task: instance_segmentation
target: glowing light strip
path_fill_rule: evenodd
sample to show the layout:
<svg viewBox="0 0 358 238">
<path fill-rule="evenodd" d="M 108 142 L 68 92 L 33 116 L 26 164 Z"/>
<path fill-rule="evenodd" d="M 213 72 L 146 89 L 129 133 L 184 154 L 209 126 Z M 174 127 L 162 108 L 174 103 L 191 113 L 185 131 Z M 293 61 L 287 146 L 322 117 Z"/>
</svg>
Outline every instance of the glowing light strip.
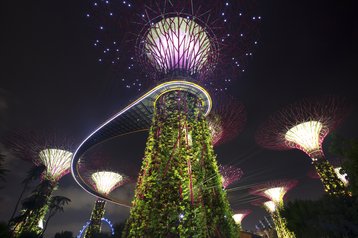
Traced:
<svg viewBox="0 0 358 238">
<path fill-rule="evenodd" d="M 347 177 L 347 173 L 341 174 L 340 171 L 342 168 L 343 167 L 337 167 L 333 169 L 335 170 L 334 171 L 339 179 L 343 182 L 344 186 L 346 186 L 346 188 L 349 184 L 349 182 L 346 177 Z"/>
<path fill-rule="evenodd" d="M 76 178 L 81 176 L 77 172 L 76 165 L 80 157 L 78 154 L 78 152 L 82 147 L 92 136 L 98 132 L 108 124 L 114 120 L 121 115 L 125 113 L 135 106 L 151 96 L 155 95 L 156 97 L 155 99 L 159 96 L 157 95 L 158 91 L 161 96 L 161 90 L 168 91 L 172 90 L 174 87 L 178 90 L 184 90 L 190 92 L 190 88 L 197 90 L 204 95 L 205 102 L 207 107 L 206 111 L 204 115 L 206 116 L 210 113 L 212 106 L 212 101 L 210 96 L 208 92 L 202 87 L 194 83 L 186 81 L 180 80 L 176 80 L 174 81 L 166 82 L 159 85 L 153 88 L 153 89 L 146 93 L 135 101 L 130 104 L 118 113 L 113 116 L 94 131 L 82 142 L 76 150 L 72 158 L 71 163 L 71 173 L 74 179 L 79 186 L 87 192 L 92 195 L 110 202 L 127 207 L 131 207 L 131 205 L 117 202 L 98 193 L 92 190 L 90 186 L 86 186 L 82 185 L 80 181 Z"/>
<path fill-rule="evenodd" d="M 112 237 L 114 234 L 114 230 L 113 225 L 110 221 L 109 219 L 105 218 L 101 218 L 101 222 L 102 221 L 108 224 L 109 228 L 110 226 Z M 83 233 L 84 233 L 84 232 L 88 227 L 90 225 L 90 221 L 87 221 L 85 225 L 82 228 L 79 233 L 76 237 L 77 238 L 81 238 Z"/>
<path fill-rule="evenodd" d="M 241 224 L 242 220 L 249 214 L 243 213 L 238 213 L 236 214 L 235 215 L 234 213 L 233 218 L 236 224 Z"/>
</svg>

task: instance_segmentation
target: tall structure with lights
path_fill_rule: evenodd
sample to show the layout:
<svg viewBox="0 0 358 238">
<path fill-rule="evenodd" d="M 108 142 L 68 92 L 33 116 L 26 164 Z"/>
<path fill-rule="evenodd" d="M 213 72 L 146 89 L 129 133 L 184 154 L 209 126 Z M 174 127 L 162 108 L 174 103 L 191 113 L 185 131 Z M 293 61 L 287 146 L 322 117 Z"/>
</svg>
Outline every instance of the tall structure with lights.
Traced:
<svg viewBox="0 0 358 238">
<path fill-rule="evenodd" d="M 103 64 L 110 59 L 111 64 L 122 68 L 124 64 L 117 64 L 124 53 L 128 56 L 130 47 L 119 46 L 123 39 L 118 40 L 118 22 L 124 25 L 123 21 L 113 21 L 121 15 L 130 16 L 137 15 L 136 26 L 129 30 L 138 35 L 131 60 L 125 70 L 137 81 L 130 83 L 123 76 L 122 81 L 126 81 L 126 88 L 136 88 L 140 92 L 140 86 L 145 84 L 141 78 L 147 81 L 154 79 L 161 83 L 108 121 L 91 134 L 78 148 L 74 157 L 72 171 L 76 180 L 83 186 L 76 164 L 83 153 L 99 141 L 112 136 L 113 131 L 128 132 L 130 128 L 143 129 L 149 120 L 150 126 L 145 152 L 129 217 L 123 237 L 238 237 L 238 233 L 226 195 L 226 191 L 222 189 L 222 182 L 212 144 L 227 138 L 240 127 L 230 132 L 224 118 L 214 122 L 225 135 L 215 136 L 214 142 L 207 118 L 212 107 L 211 95 L 206 88 L 210 88 L 219 97 L 221 91 L 228 90 L 232 78 L 236 76 L 233 72 L 244 72 L 245 62 L 252 57 L 252 50 L 257 43 L 250 33 L 257 32 L 249 27 L 257 25 L 261 19 L 242 1 L 183 1 L 173 0 L 155 1 L 150 0 L 143 3 L 130 3 L 126 1 L 120 2 L 119 10 L 107 11 L 116 3 L 105 1 L 96 2 L 93 6 L 93 11 L 85 15 L 95 23 L 98 36 L 106 36 L 96 40 L 93 45 L 104 54 L 98 61 Z M 115 124 L 122 118 L 127 118 L 125 114 L 132 119 L 129 126 L 118 129 L 121 125 Z M 135 77 L 137 70 L 145 73 L 145 77 Z M 228 121 L 234 121 L 237 115 L 228 115 Z M 101 17 L 105 17 L 107 21 L 101 21 Z M 236 113 L 243 112 L 242 107 Z"/>
<path fill-rule="evenodd" d="M 257 142 L 265 148 L 282 150 L 295 148 L 304 152 L 312 159 L 312 163 L 315 167 L 318 174 L 324 186 L 324 190 L 331 195 L 347 195 L 348 192 L 344 184 L 337 176 L 332 166 L 325 158 L 322 148 L 322 144 L 325 138 L 342 120 L 346 115 L 349 110 L 349 106 L 344 99 L 331 97 L 323 97 L 319 98 L 306 99 L 298 102 L 283 109 L 278 113 L 270 117 L 268 121 L 262 125 L 257 135 Z"/>
<path fill-rule="evenodd" d="M 180 86 L 174 90 L 168 91 L 159 96 L 155 102 L 155 113 L 147 142 L 143 164 L 138 181 L 135 196 L 127 225 L 125 237 L 168 237 L 172 236 L 187 237 L 195 236 L 206 237 L 237 237 L 238 231 L 233 221 L 231 212 L 225 193 L 222 189 L 221 178 L 219 174 L 212 143 L 210 132 L 203 108 L 204 103 L 198 96 L 197 89 L 206 91 L 198 85 L 193 84 L 194 92 L 183 90 Z M 215 55 L 215 43 L 203 26 L 195 21 L 182 16 L 174 16 L 168 15 L 154 24 L 150 24 L 139 41 L 145 43 L 139 47 L 148 60 L 159 72 L 172 80 L 185 80 L 192 81 L 194 75 L 209 71 Z M 208 180 L 210 175 L 210 188 L 203 182 Z"/>
<path fill-rule="evenodd" d="M 179 88 L 165 92 L 156 99 L 154 116 L 148 139 L 144 158 L 129 219 L 127 224 L 126 237 L 138 237 L 147 236 L 166 237 L 170 236 L 189 237 L 193 236 L 208 237 L 237 237 L 238 234 L 226 196 L 226 192 L 221 189 L 222 183 L 213 149 L 212 136 L 203 108 L 204 102 L 198 97 L 196 92 L 186 91 Z M 216 37 L 209 26 L 197 16 L 186 13 L 176 11 L 162 13 L 150 19 L 141 32 L 137 41 L 137 55 L 142 63 L 161 80 L 179 80 L 195 82 L 205 81 L 206 77 L 212 73 L 217 66 L 218 54 L 218 45 Z M 205 183 L 210 175 L 210 187 Z M 202 88 L 196 84 L 195 88 Z"/>
<path fill-rule="evenodd" d="M 280 211 L 283 207 L 284 203 L 283 201 L 284 197 L 289 190 L 295 186 L 296 186 L 297 182 L 296 180 L 277 180 L 273 181 L 270 181 L 261 185 L 257 186 L 256 188 L 251 190 L 250 192 L 255 195 L 260 195 L 270 200 L 262 204 L 269 213 L 270 213 L 275 224 L 276 231 L 279 238 L 294 238 L 295 234 L 288 230 L 285 219 L 280 215 Z"/>
<path fill-rule="evenodd" d="M 32 208 L 23 208 L 20 214 L 12 220 L 12 225 L 15 236 L 19 236 L 24 232 L 34 232 L 40 234 L 42 230 L 42 226 L 49 207 L 50 200 L 53 192 L 58 187 L 58 182 L 62 177 L 70 172 L 70 168 L 72 153 L 66 150 L 69 145 L 60 145 L 57 139 L 32 135 L 30 136 L 14 134 L 8 142 L 9 149 L 15 154 L 15 156 L 25 160 L 30 160 L 37 166 L 43 165 L 45 169 L 42 173 L 41 178 L 41 182 L 35 189 L 32 195 L 26 200 L 37 204 Z"/>
<path fill-rule="evenodd" d="M 126 180 L 121 174 L 115 172 L 109 171 L 98 171 L 91 174 L 90 179 L 95 190 L 99 193 L 104 195 L 108 195 L 110 193 L 116 188 L 124 184 Z M 105 201 L 99 198 L 98 198 L 92 211 L 90 220 L 85 233 L 84 238 L 91 238 L 100 233 L 101 229 L 101 222 L 104 216 L 105 210 Z"/>
</svg>

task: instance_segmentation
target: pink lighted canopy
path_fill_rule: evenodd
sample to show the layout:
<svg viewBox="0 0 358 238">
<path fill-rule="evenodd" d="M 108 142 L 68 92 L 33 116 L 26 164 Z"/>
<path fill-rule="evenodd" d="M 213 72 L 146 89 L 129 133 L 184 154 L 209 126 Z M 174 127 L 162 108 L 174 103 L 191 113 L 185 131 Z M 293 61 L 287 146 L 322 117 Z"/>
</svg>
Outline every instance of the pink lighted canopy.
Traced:
<svg viewBox="0 0 358 238">
<path fill-rule="evenodd" d="M 151 63 L 157 70 L 167 72 L 178 69 L 187 71 L 190 75 L 201 71 L 206 70 L 206 66 L 210 58 L 213 51 L 209 36 L 204 28 L 191 19 L 182 17 L 172 17 L 168 18 L 165 18 L 156 23 L 152 23 L 147 33 L 144 47 L 146 55 Z"/>
</svg>

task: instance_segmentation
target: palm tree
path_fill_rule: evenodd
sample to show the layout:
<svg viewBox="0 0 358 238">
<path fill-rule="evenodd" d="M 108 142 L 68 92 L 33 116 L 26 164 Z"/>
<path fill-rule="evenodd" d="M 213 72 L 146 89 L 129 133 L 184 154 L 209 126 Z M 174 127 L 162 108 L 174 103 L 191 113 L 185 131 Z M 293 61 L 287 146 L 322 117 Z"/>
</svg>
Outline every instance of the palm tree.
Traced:
<svg viewBox="0 0 358 238">
<path fill-rule="evenodd" d="M 51 181 L 47 180 L 43 180 L 32 192 L 30 196 L 23 200 L 22 205 L 22 209 L 21 214 L 15 217 L 9 221 L 10 225 L 12 222 L 13 226 L 12 231 L 20 233 L 32 231 L 36 231 L 37 233 L 41 232 L 40 227 L 39 229 L 38 224 L 41 219 L 46 214 L 50 200 L 49 199 L 54 187 L 57 185 Z"/>
<path fill-rule="evenodd" d="M 23 186 L 22 192 L 21 192 L 19 197 L 16 203 L 15 207 L 11 216 L 9 220 L 9 223 L 13 220 L 19 205 L 25 192 L 32 181 L 34 181 L 40 178 L 42 173 L 43 173 L 46 168 L 44 165 L 39 165 L 41 166 L 34 166 L 27 172 L 27 176 L 25 178 L 22 182 Z"/>
<path fill-rule="evenodd" d="M 49 214 L 41 235 L 42 237 L 45 232 L 50 221 L 52 217 L 56 215 L 56 213 L 65 211 L 64 210 L 64 206 L 68 204 L 68 203 L 72 201 L 68 198 L 63 196 L 55 196 L 51 198 L 49 208 Z"/>
</svg>

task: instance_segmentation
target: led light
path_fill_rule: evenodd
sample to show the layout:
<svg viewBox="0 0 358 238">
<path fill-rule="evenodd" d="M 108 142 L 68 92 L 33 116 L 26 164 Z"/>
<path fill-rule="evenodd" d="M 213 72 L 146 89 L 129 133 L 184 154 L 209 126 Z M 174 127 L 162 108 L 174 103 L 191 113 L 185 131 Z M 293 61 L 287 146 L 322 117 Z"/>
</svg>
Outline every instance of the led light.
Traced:
<svg viewBox="0 0 358 238">
<path fill-rule="evenodd" d="M 274 213 L 276 209 L 276 206 L 274 202 L 272 201 L 268 201 L 264 203 L 265 208 L 269 211 L 269 212 Z"/>
<path fill-rule="evenodd" d="M 82 238 L 85 231 L 88 227 L 90 225 L 90 221 L 87 221 L 86 223 L 79 232 L 79 234 L 75 237 L 78 238 Z M 113 235 L 115 234 L 114 231 L 113 225 L 110 221 L 109 219 L 105 218 L 101 218 L 101 221 L 106 223 L 109 227 L 111 231 L 112 236 Z"/>
<path fill-rule="evenodd" d="M 285 135 L 285 139 L 290 142 L 292 142 L 301 147 L 305 152 L 309 154 L 320 150 L 320 134 L 323 127 L 322 123 L 318 121 L 308 121 L 299 124 L 293 127 L 287 131 Z"/>
<path fill-rule="evenodd" d="M 209 129 L 211 133 L 212 138 L 212 142 L 214 146 L 222 137 L 223 135 L 223 129 L 221 123 L 221 119 L 219 115 L 213 115 L 207 118 L 209 119 L 207 120 Z"/>
<path fill-rule="evenodd" d="M 264 191 L 264 194 L 268 197 L 274 202 L 277 203 L 281 203 L 286 192 L 287 192 L 287 188 L 285 187 L 273 187 L 275 188 L 270 188 Z"/>
<path fill-rule="evenodd" d="M 234 220 L 236 224 L 241 224 L 242 220 L 249 214 L 247 213 L 236 213 L 238 214 L 234 214 L 233 217 Z"/>
<path fill-rule="evenodd" d="M 222 177 L 222 184 L 224 189 L 225 189 L 231 184 L 240 179 L 243 175 L 243 171 L 239 168 L 229 165 L 223 165 L 225 166 L 220 165 L 219 168 L 220 173 Z"/>
<path fill-rule="evenodd" d="M 165 18 L 152 26 L 147 34 L 145 48 L 147 56 L 155 67 L 166 72 L 175 69 L 183 69 L 188 70 L 191 74 L 201 70 L 208 60 L 208 57 L 211 51 L 210 39 L 203 27 L 192 20 L 181 17 L 173 17 L 171 18 Z"/>
<path fill-rule="evenodd" d="M 46 175 L 51 177 L 52 179 L 57 180 L 61 178 L 63 176 L 68 173 L 71 165 L 72 153 L 64 150 L 56 149 L 46 149 L 39 152 L 39 159 L 40 159 L 43 165 L 45 165 L 46 169 Z"/>
<path fill-rule="evenodd" d="M 38 223 L 38 227 L 41 229 L 45 228 L 44 227 L 43 219 L 40 219 Z"/>
<path fill-rule="evenodd" d="M 117 173 L 108 171 L 99 171 L 101 172 L 96 172 L 91 175 L 91 177 L 95 184 L 96 188 L 96 189 L 99 193 L 107 195 L 108 194 L 115 188 L 117 184 L 123 180 L 123 176 Z"/>
<path fill-rule="evenodd" d="M 340 171 L 342 169 L 341 167 L 338 167 L 334 168 L 334 170 L 338 178 L 342 181 L 345 186 L 348 186 L 349 182 L 346 178 L 347 174 L 345 173 L 346 174 L 341 174 Z"/>
<path fill-rule="evenodd" d="M 73 157 L 74 158 L 71 162 L 71 172 L 77 184 L 87 192 L 102 199 L 113 202 L 126 207 L 130 207 L 130 205 L 122 202 L 117 202 L 104 196 L 101 196 L 93 191 L 91 187 L 84 183 L 77 169 L 77 164 L 79 160 L 81 154 L 80 152 L 84 147 L 89 140 L 107 126 L 117 119 L 122 115 L 126 115 L 124 114 L 141 103 L 148 102 L 148 100 L 154 100 L 164 93 L 162 92 L 176 90 L 192 91 L 196 91 L 200 93 L 200 96 L 204 102 L 205 110 L 204 116 L 207 116 L 210 112 L 212 108 L 212 103 L 211 98 L 208 92 L 203 88 L 196 84 L 186 81 L 178 81 L 173 81 L 162 83 L 146 93 L 135 101 L 116 114 L 100 126 L 89 135 L 79 146 L 76 150 Z"/>
</svg>

